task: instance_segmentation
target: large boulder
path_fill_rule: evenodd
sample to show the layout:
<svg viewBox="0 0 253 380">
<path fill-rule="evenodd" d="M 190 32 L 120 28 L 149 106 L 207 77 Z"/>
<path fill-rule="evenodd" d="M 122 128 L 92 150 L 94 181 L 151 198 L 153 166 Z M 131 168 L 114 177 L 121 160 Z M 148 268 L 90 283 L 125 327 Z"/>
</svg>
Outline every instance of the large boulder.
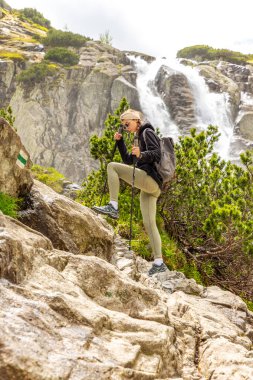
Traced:
<svg viewBox="0 0 253 380">
<path fill-rule="evenodd" d="M 98 218 L 94 212 L 78 203 L 64 196 L 57 193 L 53 190 L 36 179 L 29 195 L 26 199 L 27 209 L 20 212 L 20 219 L 23 223 L 40 232 L 45 236 L 49 238 L 55 248 L 71 252 L 75 254 L 95 255 L 107 260 L 111 260 L 113 239 L 114 234 L 112 229 L 109 225 L 105 223 L 102 217 Z"/>
<path fill-rule="evenodd" d="M 164 101 L 174 122 L 178 125 L 181 131 L 187 132 L 196 123 L 195 108 L 195 103 L 192 91 L 188 81 L 185 75 L 181 73 L 171 69 L 168 67 L 163 65 L 159 70 L 156 76 L 155 80 L 155 84 L 159 93 Z"/>
<path fill-rule="evenodd" d="M 29 169 L 32 164 L 29 154 L 23 145 L 20 138 L 16 132 L 8 123 L 4 118 L 0 117 L 0 160 L 1 164 L 0 177 L 0 191 L 8 194 L 12 196 L 23 196 L 27 194 L 32 186 L 33 182 Z"/>
<path fill-rule="evenodd" d="M 236 127 L 237 127 L 240 134 L 243 138 L 253 141 L 253 107 L 250 108 L 252 108 L 251 112 L 243 112 L 239 117 Z"/>
<path fill-rule="evenodd" d="M 217 66 L 217 68 L 220 72 L 233 80 L 238 86 L 240 90 L 240 91 L 253 93 L 251 85 L 252 83 L 253 70 L 253 66 L 252 65 L 248 65 L 244 66 L 221 61 Z"/>
<path fill-rule="evenodd" d="M 0 267 L 0 308 L 1 312 L 0 325 L 0 378 L 6 380 L 20 379 L 25 380 L 67 379 L 71 380 L 96 379 L 106 380 L 131 378 L 137 380 L 151 380 L 174 377 L 178 374 L 178 357 L 182 357 L 175 343 L 175 332 L 173 327 L 169 326 L 166 303 L 156 291 L 130 279 L 110 264 L 96 257 L 81 256 L 53 249 L 48 239 L 8 217 L 0 216 L 0 230 L 1 254 Z"/>
<path fill-rule="evenodd" d="M 114 379 L 153 380 L 157 379 L 200 380 L 211 378 L 218 380 L 241 380 L 253 378 L 253 354 L 252 350 L 253 324 L 253 314 L 248 311 L 244 302 L 239 298 L 216 287 L 208 287 L 204 292 L 187 294 L 183 290 L 166 293 L 157 284 L 157 278 L 150 278 L 140 272 L 138 282 L 131 279 L 113 265 L 95 256 L 75 255 L 69 252 L 54 249 L 49 239 L 19 222 L 0 214 L 0 348 L 0 378 L 6 380 L 53 380 L 66 379 L 71 380 L 96 379 L 107 380 Z M 45 199 L 50 205 L 51 199 L 45 195 Z"/>
</svg>

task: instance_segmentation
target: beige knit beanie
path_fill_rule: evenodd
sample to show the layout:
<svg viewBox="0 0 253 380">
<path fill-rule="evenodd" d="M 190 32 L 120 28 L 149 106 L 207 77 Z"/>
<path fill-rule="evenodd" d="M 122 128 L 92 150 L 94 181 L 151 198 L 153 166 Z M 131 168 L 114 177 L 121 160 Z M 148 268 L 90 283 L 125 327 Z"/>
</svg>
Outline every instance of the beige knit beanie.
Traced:
<svg viewBox="0 0 253 380">
<path fill-rule="evenodd" d="M 139 120 L 141 121 L 143 117 L 142 118 L 142 113 L 138 111 L 131 109 L 130 109 L 126 110 L 126 111 L 122 113 L 120 117 L 121 121 L 124 120 L 128 119 L 129 120 Z"/>
</svg>

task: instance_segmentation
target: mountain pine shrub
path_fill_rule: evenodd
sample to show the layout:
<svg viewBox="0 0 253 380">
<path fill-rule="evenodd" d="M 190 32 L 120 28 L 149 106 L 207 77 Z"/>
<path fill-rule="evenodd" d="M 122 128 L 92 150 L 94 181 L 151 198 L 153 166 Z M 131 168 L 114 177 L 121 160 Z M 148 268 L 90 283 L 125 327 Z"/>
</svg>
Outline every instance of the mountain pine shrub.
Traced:
<svg viewBox="0 0 253 380">
<path fill-rule="evenodd" d="M 58 172 L 55 168 L 51 167 L 45 167 L 38 165 L 33 165 L 32 168 L 33 177 L 42 182 L 53 189 L 54 190 L 59 193 L 63 193 L 63 180 L 65 179 L 64 175 Z"/>
<path fill-rule="evenodd" d="M 14 218 L 17 218 L 17 214 L 21 200 L 17 198 L 11 196 L 2 192 L 0 192 L 0 211 L 4 212 L 2 213 L 9 216 L 10 216 Z"/>
<path fill-rule="evenodd" d="M 36 9 L 32 8 L 26 8 L 19 10 L 19 18 L 24 21 L 32 22 L 46 28 L 50 28 L 51 26 L 50 21 L 44 17 L 42 13 L 38 12 Z"/>
<path fill-rule="evenodd" d="M 0 109 L 0 116 L 3 117 L 15 130 L 14 126 L 15 118 L 13 115 L 13 112 L 11 106 L 9 106 L 5 109 Z"/>
<path fill-rule="evenodd" d="M 175 146 L 177 162 L 176 173 L 176 178 L 171 184 L 169 190 L 160 198 L 160 211 L 166 231 L 178 242 L 185 253 L 189 263 L 195 263 L 196 267 L 207 285 L 216 284 L 228 289 L 250 300 L 253 299 L 253 168 L 253 151 L 247 151 L 241 155 L 241 165 L 236 165 L 222 159 L 213 150 L 219 136 L 217 127 L 209 126 L 207 130 L 197 134 L 195 129 L 191 130 L 191 136 L 179 137 L 179 143 Z"/>
<path fill-rule="evenodd" d="M 84 46 L 84 45 L 89 38 L 86 37 L 79 34 L 76 34 L 69 31 L 65 31 L 54 29 L 50 29 L 47 34 L 47 36 L 41 39 L 41 41 L 45 46 L 54 47 L 76 47 L 78 48 Z"/>
<path fill-rule="evenodd" d="M 78 64 L 79 60 L 79 56 L 75 53 L 71 51 L 66 48 L 60 47 L 54 47 L 56 48 L 49 49 L 45 55 L 45 60 L 48 60 L 53 62 L 60 63 L 64 65 L 68 65 L 72 66 Z"/>
<path fill-rule="evenodd" d="M 36 83 L 40 83 L 44 81 L 47 77 L 51 77 L 55 75 L 57 72 L 57 68 L 55 65 L 49 64 L 45 62 L 40 62 L 42 63 L 36 63 L 31 65 L 28 69 L 24 70 L 17 76 L 17 80 L 27 86 L 32 86 Z"/>
<path fill-rule="evenodd" d="M 206 131 L 198 133 L 192 128 L 190 136 L 180 137 L 175 147 L 177 163 L 176 172 L 176 177 L 171 183 L 167 192 L 162 194 L 158 202 L 157 222 L 161 234 L 164 258 L 170 269 L 183 271 L 186 275 L 205 285 L 218 285 L 239 295 L 250 302 L 253 298 L 253 162 L 253 153 L 248 151 L 241 155 L 241 165 L 236 165 L 228 161 L 222 160 L 214 150 L 219 137 L 218 128 L 214 126 L 209 126 Z M 115 142 L 113 136 L 120 124 L 119 115 L 129 106 L 124 98 L 114 115 L 109 114 L 105 124 L 105 129 L 102 137 L 93 136 L 90 141 L 90 148 L 92 157 L 99 160 L 100 166 L 98 170 L 94 170 L 83 182 L 83 189 L 79 194 L 79 201 L 89 207 L 100 204 L 101 194 L 105 193 L 103 204 L 108 203 L 108 187 L 102 188 L 105 180 L 107 164 L 111 161 L 122 162 L 117 149 L 113 159 L 112 154 Z M 148 239 L 143 226 L 139 203 L 139 191 L 135 189 L 133 224 L 133 249 L 145 258 L 150 258 L 150 251 Z M 122 181 L 119 199 L 120 217 L 118 222 L 107 219 L 124 238 L 129 238 L 129 224 L 131 197 L 131 187 Z M 132 142 L 125 138 L 128 149 Z"/>
<path fill-rule="evenodd" d="M 192 46 L 186 47 L 177 52 L 177 58 L 183 58 L 192 59 L 200 62 L 207 60 L 221 60 L 236 64 L 242 65 L 246 65 L 253 58 L 252 54 L 244 54 L 240 52 L 237 52 L 226 49 L 215 49 L 207 45 L 196 45 Z"/>
</svg>

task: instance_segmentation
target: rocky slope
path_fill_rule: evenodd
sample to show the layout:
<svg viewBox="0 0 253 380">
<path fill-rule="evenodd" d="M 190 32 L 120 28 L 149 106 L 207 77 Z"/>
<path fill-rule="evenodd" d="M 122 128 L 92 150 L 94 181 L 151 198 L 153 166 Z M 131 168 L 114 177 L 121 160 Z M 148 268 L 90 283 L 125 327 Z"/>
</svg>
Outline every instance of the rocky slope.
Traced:
<svg viewBox="0 0 253 380">
<path fill-rule="evenodd" d="M 35 180 L 32 189 L 26 191 L 27 207 L 21 214 L 22 222 L 0 214 L 0 378 L 6 380 L 98 380 L 121 380 L 125 379 L 148 380 L 206 380 L 249 380 L 253 378 L 253 315 L 239 297 L 215 287 L 204 288 L 180 273 L 168 271 L 150 278 L 146 274 L 149 264 L 129 250 L 124 240 L 114 234 L 112 229 L 102 218 L 87 208 L 55 192 Z M 15 166 L 11 153 L 4 158 L 8 165 L 0 164 L 1 171 L 7 173 L 10 166 Z M 20 182 L 25 176 L 26 168 L 21 169 Z M 6 189 L 0 181 L 0 191 Z M 1 144 L 0 153 L 4 149 Z"/>
</svg>

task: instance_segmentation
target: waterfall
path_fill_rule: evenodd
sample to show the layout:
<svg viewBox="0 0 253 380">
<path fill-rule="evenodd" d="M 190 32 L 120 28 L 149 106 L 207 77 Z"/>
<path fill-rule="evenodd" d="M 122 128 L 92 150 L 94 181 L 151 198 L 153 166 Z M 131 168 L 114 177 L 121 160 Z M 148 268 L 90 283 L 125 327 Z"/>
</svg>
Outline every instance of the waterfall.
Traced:
<svg viewBox="0 0 253 380">
<path fill-rule="evenodd" d="M 141 108 L 143 112 L 154 127 L 159 129 L 164 136 L 169 135 L 177 140 L 179 134 L 179 130 L 175 123 L 172 121 L 168 111 L 162 99 L 158 93 L 155 87 L 154 82 L 155 77 L 161 65 L 161 63 L 157 60 L 150 64 L 144 60 L 139 57 L 128 56 L 135 66 L 137 71 L 137 87 L 140 99 Z"/>
<path fill-rule="evenodd" d="M 159 128 L 164 136 L 169 135 L 177 140 L 180 132 L 176 124 L 172 121 L 167 108 L 162 99 L 157 92 L 154 83 L 155 77 L 160 67 L 164 65 L 172 69 L 182 73 L 187 77 L 190 86 L 195 100 L 196 108 L 195 112 L 197 121 L 197 129 L 206 129 L 209 124 L 215 125 L 219 127 L 220 138 L 217 144 L 216 149 L 221 157 L 225 159 L 229 159 L 229 153 L 230 145 L 233 139 L 233 125 L 229 109 L 228 98 L 228 94 L 224 93 L 211 93 L 202 76 L 198 73 L 197 69 L 181 64 L 178 60 L 158 59 L 149 64 L 140 57 L 129 56 L 137 71 L 137 87 L 140 99 L 140 104 L 143 111 L 149 120 L 154 126 Z"/>
</svg>

